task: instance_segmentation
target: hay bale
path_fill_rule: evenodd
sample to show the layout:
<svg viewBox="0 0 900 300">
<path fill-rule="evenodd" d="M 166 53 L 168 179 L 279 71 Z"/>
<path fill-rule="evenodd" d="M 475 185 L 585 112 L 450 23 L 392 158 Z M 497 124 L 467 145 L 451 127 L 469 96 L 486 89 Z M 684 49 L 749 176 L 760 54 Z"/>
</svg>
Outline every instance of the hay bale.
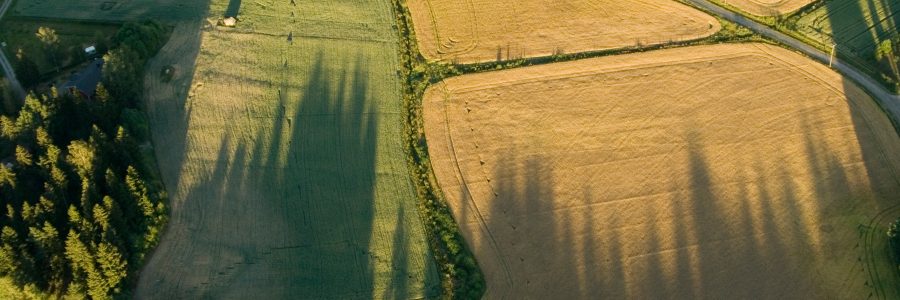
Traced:
<svg viewBox="0 0 900 300">
<path fill-rule="evenodd" d="M 227 17 L 220 21 L 220 25 L 222 26 L 229 27 L 235 27 L 237 21 L 236 18 L 232 17 Z"/>
</svg>

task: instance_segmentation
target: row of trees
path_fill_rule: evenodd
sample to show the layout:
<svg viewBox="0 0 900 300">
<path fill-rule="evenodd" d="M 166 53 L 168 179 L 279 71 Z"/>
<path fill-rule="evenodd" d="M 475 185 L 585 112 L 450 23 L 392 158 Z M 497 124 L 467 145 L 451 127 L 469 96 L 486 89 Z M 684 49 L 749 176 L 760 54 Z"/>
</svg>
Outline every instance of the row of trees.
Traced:
<svg viewBox="0 0 900 300">
<path fill-rule="evenodd" d="M 164 194 L 159 183 L 152 179 L 150 165 L 141 151 L 142 144 L 147 144 L 146 120 L 138 109 L 143 64 L 162 46 L 165 29 L 154 22 L 126 24 L 114 39 L 114 50 L 107 54 L 103 83 L 116 87 L 115 92 L 100 85 L 91 100 L 71 95 L 61 96 L 54 90 L 47 95 L 29 95 L 21 109 L 16 114 L 0 116 L 0 244 L 0 274 L 11 278 L 21 287 L 42 290 L 54 295 L 67 295 L 104 299 L 127 295 L 126 291 L 145 254 L 155 245 L 165 219 Z"/>
</svg>

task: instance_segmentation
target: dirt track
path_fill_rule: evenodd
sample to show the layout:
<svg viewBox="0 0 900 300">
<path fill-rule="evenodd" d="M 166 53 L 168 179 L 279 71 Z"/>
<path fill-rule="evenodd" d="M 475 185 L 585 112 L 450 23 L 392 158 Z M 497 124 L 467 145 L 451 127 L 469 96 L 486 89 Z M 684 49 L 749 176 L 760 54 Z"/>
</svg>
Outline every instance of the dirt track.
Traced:
<svg viewBox="0 0 900 300">
<path fill-rule="evenodd" d="M 425 99 L 426 131 L 435 172 L 465 236 L 472 246 L 489 284 L 487 298 L 571 298 L 575 297 L 634 298 L 862 298 L 869 293 L 857 259 L 858 226 L 886 206 L 900 193 L 900 141 L 887 119 L 864 92 L 827 68 L 781 48 L 754 44 L 704 46 L 602 58 L 452 78 L 429 89 Z"/>
<path fill-rule="evenodd" d="M 673 1 L 645 0 L 618 1 L 614 0 L 566 0 L 562 1 L 540 0 L 515 1 L 469 0 L 413 0 L 408 3 L 414 21 L 415 29 L 422 53 L 429 59 L 468 63 L 551 55 L 560 52 L 569 53 L 626 47 L 641 44 L 646 45 L 663 43 L 673 40 L 694 39 L 710 35 L 719 30 L 720 26 L 716 19 L 699 11 Z"/>
</svg>

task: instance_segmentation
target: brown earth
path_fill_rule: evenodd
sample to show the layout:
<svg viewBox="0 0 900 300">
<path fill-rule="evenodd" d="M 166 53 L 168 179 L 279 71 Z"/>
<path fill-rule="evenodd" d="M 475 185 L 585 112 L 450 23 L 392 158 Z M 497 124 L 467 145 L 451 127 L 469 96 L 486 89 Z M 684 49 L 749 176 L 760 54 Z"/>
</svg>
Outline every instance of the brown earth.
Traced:
<svg viewBox="0 0 900 300">
<path fill-rule="evenodd" d="M 794 12 L 807 5 L 815 1 L 813 0 L 732 0 L 723 2 L 736 7 L 751 14 L 762 16 L 774 16 L 788 14 Z"/>
<path fill-rule="evenodd" d="M 422 53 L 430 60 L 441 60 L 468 63 L 551 55 L 555 53 L 569 53 L 663 43 L 671 41 L 695 39 L 710 35 L 720 30 L 720 24 L 716 19 L 699 11 L 673 1 L 661 0 L 565 0 L 561 1 L 541 0 L 511 1 L 476 0 L 412 0 L 408 3 Z"/>
<path fill-rule="evenodd" d="M 634 299 L 687 298 L 739 299 L 756 298 L 865 298 L 870 292 L 862 266 L 859 228 L 879 212 L 895 205 L 900 191 L 900 139 L 884 114 L 863 91 L 826 67 L 787 50 L 762 44 L 736 44 L 692 47 L 584 60 L 451 78 L 430 88 L 425 95 L 425 127 L 434 171 L 463 233 L 478 258 L 488 284 L 487 298 L 521 299 L 624 298 Z"/>
</svg>

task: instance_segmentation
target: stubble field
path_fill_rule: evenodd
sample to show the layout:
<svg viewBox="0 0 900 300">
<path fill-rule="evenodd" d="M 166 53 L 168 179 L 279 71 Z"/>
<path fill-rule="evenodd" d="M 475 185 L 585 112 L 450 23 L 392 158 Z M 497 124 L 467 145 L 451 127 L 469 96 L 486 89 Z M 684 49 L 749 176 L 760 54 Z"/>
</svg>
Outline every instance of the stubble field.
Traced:
<svg viewBox="0 0 900 300">
<path fill-rule="evenodd" d="M 208 0 L 194 1 L 172 0 L 81 0 L 77 1 L 61 0 L 25 0 L 16 2 L 9 12 L 12 16 L 47 19 L 70 19 L 117 22 L 122 21 L 138 21 L 148 19 L 159 21 L 172 21 L 202 18 L 207 7 Z"/>
<path fill-rule="evenodd" d="M 209 19 L 178 23 L 169 44 L 149 63 L 146 85 L 147 104 L 158 158 L 171 201 L 171 218 L 166 234 L 140 277 L 136 298 L 169 299 L 296 299 L 417 298 L 435 296 L 441 287 L 416 209 L 416 201 L 402 146 L 401 100 L 397 75 L 397 47 L 389 1 L 343 0 L 337 1 L 261 1 L 214 1 L 210 6 Z M 213 26 L 216 17 L 235 11 L 241 21 L 232 29 Z M 176 72 L 171 82 L 164 82 L 158 74 L 167 66 Z"/>
<path fill-rule="evenodd" d="M 700 38 L 713 34 L 719 30 L 720 24 L 715 18 L 674 1 L 644 0 L 623 1 L 609 0 L 569 0 L 561 1 L 539 0 L 515 1 L 463 0 L 412 0 L 408 3 L 422 54 L 428 59 L 468 63 L 552 55 L 559 53 L 568 53 L 619 48 L 640 44 L 647 45 Z"/>
<path fill-rule="evenodd" d="M 885 116 L 865 93 L 828 68 L 783 49 L 761 44 L 733 44 L 683 48 L 592 59 L 452 78 L 431 87 L 425 94 L 425 128 L 435 173 L 462 231 L 470 243 L 488 282 L 487 298 L 722 298 L 863 298 L 870 293 L 862 261 L 859 226 L 893 205 L 900 190 L 900 140 Z"/>
<path fill-rule="evenodd" d="M 773 16 L 789 14 L 798 10 L 806 5 L 811 3 L 816 0 L 731 0 L 724 3 L 737 7 L 751 14 L 762 16 Z"/>
</svg>

